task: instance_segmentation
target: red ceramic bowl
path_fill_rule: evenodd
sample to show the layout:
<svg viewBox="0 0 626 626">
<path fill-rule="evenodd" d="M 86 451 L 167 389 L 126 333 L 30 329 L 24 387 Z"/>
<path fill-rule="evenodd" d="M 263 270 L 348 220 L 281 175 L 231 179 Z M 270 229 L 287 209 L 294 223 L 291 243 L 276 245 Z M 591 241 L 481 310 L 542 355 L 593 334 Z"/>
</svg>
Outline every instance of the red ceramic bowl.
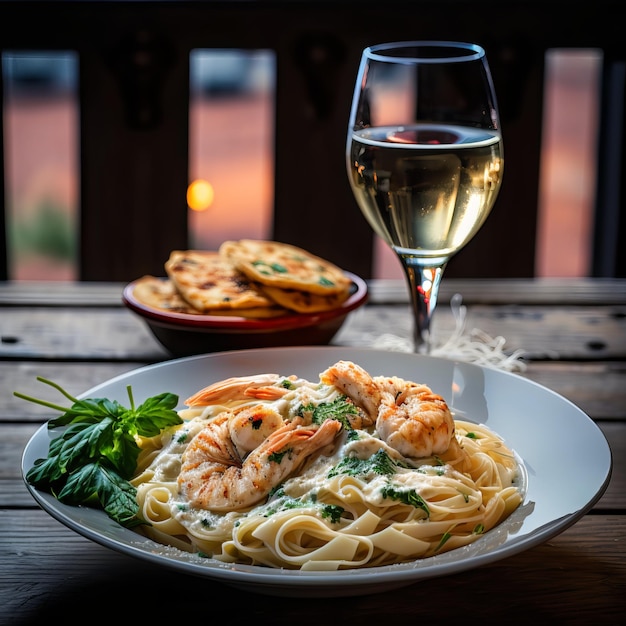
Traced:
<svg viewBox="0 0 626 626">
<path fill-rule="evenodd" d="M 175 357 L 186 356 L 218 351 L 293 345 L 327 345 L 342 326 L 348 314 L 364 304 L 367 300 L 368 293 L 365 281 L 354 274 L 346 272 L 352 282 L 351 295 L 338 309 L 310 314 L 295 313 L 268 319 L 251 319 L 234 316 L 197 315 L 166 311 L 150 307 L 138 301 L 133 294 L 135 281 L 128 284 L 123 290 L 122 299 L 125 305 L 144 320 L 156 338 Z"/>
</svg>

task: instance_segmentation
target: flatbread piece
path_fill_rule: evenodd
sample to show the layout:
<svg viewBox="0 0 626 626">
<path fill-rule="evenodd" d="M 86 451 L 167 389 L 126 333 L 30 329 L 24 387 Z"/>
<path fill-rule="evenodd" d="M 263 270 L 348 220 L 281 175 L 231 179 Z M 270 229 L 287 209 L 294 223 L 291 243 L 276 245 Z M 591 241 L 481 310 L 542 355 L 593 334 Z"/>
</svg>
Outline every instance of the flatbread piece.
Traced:
<svg viewBox="0 0 626 626">
<path fill-rule="evenodd" d="M 183 299 L 189 304 L 202 313 L 212 310 L 227 309 L 246 309 L 273 306 L 273 302 L 252 285 L 250 280 L 217 252 L 188 250 L 190 251 L 173 251 L 165 265 L 166 273 Z"/>
<path fill-rule="evenodd" d="M 351 281 L 342 270 L 330 262 L 293 245 L 271 241 L 243 239 L 236 241 L 226 241 L 219 247 L 219 254 L 231 263 L 251 280 L 264 286 L 285 289 L 293 289 L 323 296 L 329 296 L 333 294 L 344 294 L 350 287 Z"/>
<path fill-rule="evenodd" d="M 163 311 L 190 314 L 200 314 L 201 312 L 197 310 L 186 302 L 177 291 L 173 283 L 168 279 L 160 278 L 148 275 L 136 280 L 133 289 L 133 296 L 141 303 L 149 307 Z"/>
<path fill-rule="evenodd" d="M 321 312 L 335 309 L 341 306 L 348 298 L 350 294 L 350 288 L 341 293 L 326 295 L 321 295 L 305 291 L 264 286 L 263 291 L 273 300 L 282 306 L 298 313 L 304 313 L 308 314 Z"/>
</svg>

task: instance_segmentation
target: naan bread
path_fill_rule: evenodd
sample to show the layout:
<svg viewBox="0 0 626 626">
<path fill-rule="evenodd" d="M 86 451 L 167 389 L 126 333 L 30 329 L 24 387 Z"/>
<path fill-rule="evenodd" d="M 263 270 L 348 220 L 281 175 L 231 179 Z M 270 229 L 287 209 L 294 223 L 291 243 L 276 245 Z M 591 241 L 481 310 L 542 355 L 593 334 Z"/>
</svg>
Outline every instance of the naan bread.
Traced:
<svg viewBox="0 0 626 626">
<path fill-rule="evenodd" d="M 233 316 L 254 319 L 264 319 L 276 317 L 291 313 L 291 311 L 276 304 L 265 307 L 256 307 L 244 309 L 210 309 L 203 312 L 196 309 L 187 303 L 180 295 L 171 280 L 167 278 L 160 278 L 147 275 L 135 281 L 133 289 L 133 295 L 140 303 L 151 308 L 166 312 L 173 312 L 194 315 L 225 316 Z"/>
<path fill-rule="evenodd" d="M 350 290 L 348 289 L 341 293 L 328 295 L 319 295 L 314 293 L 292 289 L 286 289 L 264 286 L 263 291 L 273 300 L 284 307 L 298 313 L 308 313 L 306 314 L 321 312 L 338 308 L 346 301 L 350 294 Z"/>
<path fill-rule="evenodd" d="M 242 240 L 225 242 L 218 251 L 174 250 L 165 264 L 167 278 L 145 276 L 135 282 L 134 294 L 138 301 L 155 309 L 194 315 L 233 316 L 254 319 L 272 318 L 296 312 L 306 314 L 321 312 L 338 308 L 346 301 L 350 294 L 351 281 L 339 268 L 326 261 L 292 245 L 268 241 Z"/>
<path fill-rule="evenodd" d="M 134 297 L 141 303 L 152 308 L 169 312 L 175 312 L 189 314 L 200 314 L 200 312 L 186 302 L 180 295 L 171 281 L 167 279 L 147 275 L 135 281 L 133 292 Z"/>
<path fill-rule="evenodd" d="M 288 314 L 292 314 L 293 312 L 274 303 L 272 306 L 247 308 L 227 309 L 210 309 L 205 311 L 203 315 L 225 317 L 229 316 L 238 317 L 249 319 L 265 319 L 279 317 Z"/>
<path fill-rule="evenodd" d="M 262 307 L 270 307 L 275 304 L 251 284 L 250 280 L 217 252 L 189 250 L 191 251 L 173 251 L 165 265 L 166 273 L 183 299 L 189 304 L 202 313 L 212 310 L 226 309 L 237 310 L 236 314 L 240 314 L 240 310 Z"/>
<path fill-rule="evenodd" d="M 264 287 L 287 289 L 293 289 L 323 296 L 330 296 L 334 294 L 344 294 L 350 287 L 351 281 L 337 266 L 298 247 L 283 243 L 270 241 L 242 239 L 237 241 L 226 241 L 220 246 L 219 254 L 252 281 L 260 283 Z"/>
</svg>

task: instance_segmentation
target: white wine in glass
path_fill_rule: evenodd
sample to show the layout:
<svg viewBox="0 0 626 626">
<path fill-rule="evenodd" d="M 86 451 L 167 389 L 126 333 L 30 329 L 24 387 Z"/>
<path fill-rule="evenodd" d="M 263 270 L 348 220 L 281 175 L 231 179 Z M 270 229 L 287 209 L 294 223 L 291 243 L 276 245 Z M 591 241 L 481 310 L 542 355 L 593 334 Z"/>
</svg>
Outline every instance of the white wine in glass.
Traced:
<svg viewBox="0 0 626 626">
<path fill-rule="evenodd" d="M 416 41 L 384 44 L 368 47 L 363 51 L 352 103 L 347 140 L 346 157 L 349 180 L 359 207 L 373 229 L 398 255 L 409 284 L 414 315 L 414 343 L 416 352 L 429 352 L 431 347 L 431 318 L 436 305 L 439 286 L 446 264 L 478 231 L 491 211 L 501 186 L 503 169 L 503 148 L 495 93 L 484 49 L 475 44 L 437 41 Z"/>
</svg>

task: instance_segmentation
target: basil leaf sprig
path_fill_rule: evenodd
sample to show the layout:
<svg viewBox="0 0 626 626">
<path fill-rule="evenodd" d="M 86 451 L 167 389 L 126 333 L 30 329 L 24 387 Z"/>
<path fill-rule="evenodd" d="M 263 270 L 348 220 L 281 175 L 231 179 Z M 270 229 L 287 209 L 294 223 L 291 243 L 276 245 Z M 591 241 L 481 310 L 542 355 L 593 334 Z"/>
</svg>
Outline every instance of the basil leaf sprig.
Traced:
<svg viewBox="0 0 626 626">
<path fill-rule="evenodd" d="M 179 397 L 168 392 L 147 399 L 140 406 L 135 407 L 131 386 L 127 386 L 130 408 L 126 408 L 116 401 L 100 398 L 76 399 L 55 383 L 39 376 L 38 381 L 52 386 L 73 403 L 69 408 L 16 392 L 14 396 L 62 412 L 61 416 L 48 422 L 48 429 L 66 426 L 62 434 L 51 440 L 47 459 L 37 459 L 26 475 L 26 480 L 35 487 L 52 494 L 61 502 L 71 505 L 99 506 L 114 520 L 128 528 L 143 523 L 138 516 L 139 508 L 136 499 L 136 489 L 129 481 L 135 471 L 140 450 L 136 437 L 154 437 L 164 429 L 183 422 L 175 409 Z"/>
</svg>

